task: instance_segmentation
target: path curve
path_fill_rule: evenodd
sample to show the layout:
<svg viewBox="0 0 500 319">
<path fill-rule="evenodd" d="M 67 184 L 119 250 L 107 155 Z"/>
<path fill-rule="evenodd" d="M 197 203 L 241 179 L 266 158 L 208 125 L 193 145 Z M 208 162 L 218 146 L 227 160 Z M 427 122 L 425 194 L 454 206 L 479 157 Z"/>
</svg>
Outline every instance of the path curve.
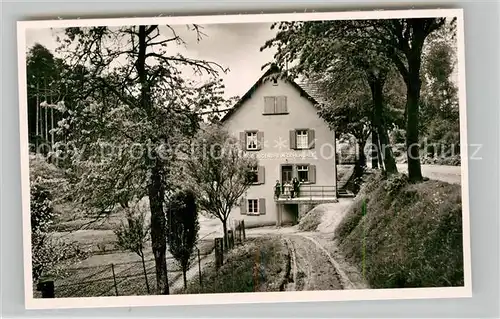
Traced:
<svg viewBox="0 0 500 319">
<path fill-rule="evenodd" d="M 289 250 L 291 262 L 291 282 L 287 285 L 286 290 L 293 290 L 297 291 L 306 290 L 339 290 L 349 286 L 344 286 L 345 279 L 340 275 L 336 264 L 330 254 L 318 243 L 313 239 L 303 235 L 297 234 L 286 234 L 285 238 Z"/>
</svg>

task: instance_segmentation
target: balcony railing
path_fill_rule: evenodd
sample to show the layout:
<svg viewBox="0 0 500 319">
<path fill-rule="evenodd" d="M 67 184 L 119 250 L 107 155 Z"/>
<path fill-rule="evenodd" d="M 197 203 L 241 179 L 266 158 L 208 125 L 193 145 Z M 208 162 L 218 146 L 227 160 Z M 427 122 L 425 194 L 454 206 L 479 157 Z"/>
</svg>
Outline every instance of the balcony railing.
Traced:
<svg viewBox="0 0 500 319">
<path fill-rule="evenodd" d="M 278 201 L 300 201 L 307 200 L 311 201 L 316 200 L 322 201 L 329 200 L 337 199 L 337 195 L 336 186 L 305 185 L 301 185 L 298 194 L 293 194 L 289 191 L 284 190 L 279 197 L 275 198 Z"/>
</svg>

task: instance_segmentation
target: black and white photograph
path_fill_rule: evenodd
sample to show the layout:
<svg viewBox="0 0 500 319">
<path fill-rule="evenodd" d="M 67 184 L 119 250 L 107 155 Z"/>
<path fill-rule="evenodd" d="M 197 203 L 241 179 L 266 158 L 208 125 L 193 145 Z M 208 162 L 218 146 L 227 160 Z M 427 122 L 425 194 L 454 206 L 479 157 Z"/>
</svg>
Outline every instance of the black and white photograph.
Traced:
<svg viewBox="0 0 500 319">
<path fill-rule="evenodd" d="M 28 21 L 18 22 L 23 206 L 26 305 L 35 308 L 264 302 L 461 297 L 471 297 L 467 160 L 463 14 L 460 9 L 418 10 L 132 18 Z"/>
</svg>

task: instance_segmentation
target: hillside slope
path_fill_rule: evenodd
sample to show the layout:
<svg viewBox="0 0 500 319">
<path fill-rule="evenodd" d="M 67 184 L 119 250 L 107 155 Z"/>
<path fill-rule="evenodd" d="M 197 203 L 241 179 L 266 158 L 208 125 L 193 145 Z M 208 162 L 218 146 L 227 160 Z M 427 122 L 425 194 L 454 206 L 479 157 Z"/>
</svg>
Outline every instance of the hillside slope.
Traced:
<svg viewBox="0 0 500 319">
<path fill-rule="evenodd" d="M 383 180 L 379 174 L 373 174 L 365 185 L 337 229 L 335 235 L 340 243 L 340 248 L 347 258 L 364 270 L 365 276 L 372 288 L 426 287 L 463 286 L 462 211 L 460 186 L 437 181 L 428 181 L 417 184 L 408 184 L 405 175 L 397 175 L 388 180 Z M 364 201 L 366 205 L 365 215 L 362 208 Z"/>
</svg>

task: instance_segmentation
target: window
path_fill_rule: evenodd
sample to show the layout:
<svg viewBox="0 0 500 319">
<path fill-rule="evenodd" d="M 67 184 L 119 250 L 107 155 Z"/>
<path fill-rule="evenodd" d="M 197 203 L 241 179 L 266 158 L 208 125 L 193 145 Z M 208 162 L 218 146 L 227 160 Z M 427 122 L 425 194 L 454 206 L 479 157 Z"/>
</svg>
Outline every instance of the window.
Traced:
<svg viewBox="0 0 500 319">
<path fill-rule="evenodd" d="M 272 82 L 273 86 L 277 86 L 278 85 L 278 81 L 277 77 L 273 77 Z"/>
<path fill-rule="evenodd" d="M 264 114 L 286 114 L 288 113 L 287 104 L 287 100 L 286 96 L 268 96 L 264 97 Z"/>
<path fill-rule="evenodd" d="M 299 130 L 297 131 L 296 132 L 296 144 L 298 149 L 308 149 L 308 131 L 306 130 Z"/>
<path fill-rule="evenodd" d="M 247 210 L 248 214 L 259 214 L 259 208 L 258 206 L 259 200 L 255 199 L 248 199 L 247 201 L 248 205 Z"/>
<path fill-rule="evenodd" d="M 247 132 L 246 137 L 246 148 L 249 150 L 255 150 L 258 148 L 257 143 L 257 132 Z"/>
<path fill-rule="evenodd" d="M 259 171 L 258 166 L 255 166 L 251 168 L 251 173 L 250 171 L 251 177 L 251 182 L 255 184 L 258 183 L 259 183 Z"/>
<path fill-rule="evenodd" d="M 298 179 L 300 182 L 309 182 L 309 167 L 306 165 L 298 165 L 297 167 L 297 171 Z"/>
</svg>

